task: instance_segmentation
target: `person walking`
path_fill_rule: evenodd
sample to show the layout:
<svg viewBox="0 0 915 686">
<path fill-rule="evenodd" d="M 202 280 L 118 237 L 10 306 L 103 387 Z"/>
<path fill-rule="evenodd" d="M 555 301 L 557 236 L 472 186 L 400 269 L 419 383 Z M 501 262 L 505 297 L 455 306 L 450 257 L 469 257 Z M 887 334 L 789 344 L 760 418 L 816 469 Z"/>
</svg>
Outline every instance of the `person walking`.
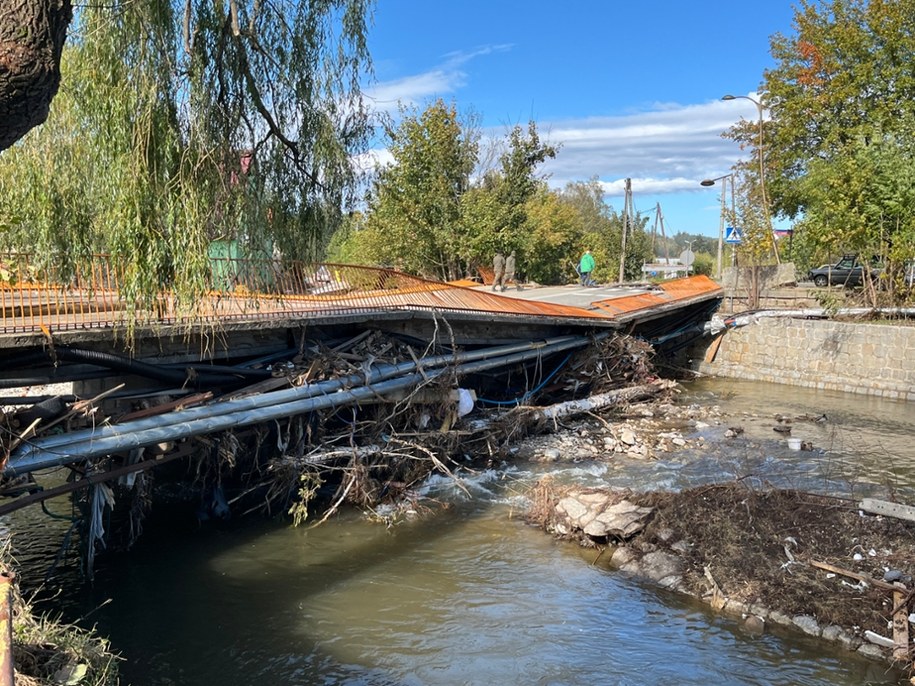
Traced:
<svg viewBox="0 0 915 686">
<path fill-rule="evenodd" d="M 506 284 L 510 282 L 514 283 L 518 291 L 522 290 L 521 285 L 516 282 L 515 283 L 516 260 L 516 252 L 513 250 L 505 261 L 505 268 L 504 277 L 501 290 L 504 292 L 506 289 Z"/>
<path fill-rule="evenodd" d="M 493 266 L 494 274 L 492 290 L 495 291 L 501 286 L 505 268 L 505 259 L 501 253 L 502 252 L 497 252 L 494 257 L 493 262 Z"/>
<path fill-rule="evenodd" d="M 592 286 L 597 284 L 592 280 L 591 275 L 595 266 L 595 261 L 589 249 L 586 249 L 580 260 L 579 266 L 580 280 L 582 286 Z"/>
</svg>

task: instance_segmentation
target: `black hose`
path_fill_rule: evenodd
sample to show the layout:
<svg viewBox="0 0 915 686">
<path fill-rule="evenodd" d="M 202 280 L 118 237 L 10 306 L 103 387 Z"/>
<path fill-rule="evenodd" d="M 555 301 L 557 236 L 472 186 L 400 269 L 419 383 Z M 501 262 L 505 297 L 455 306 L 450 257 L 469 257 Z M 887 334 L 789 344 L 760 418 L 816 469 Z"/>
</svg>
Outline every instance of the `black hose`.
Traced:
<svg viewBox="0 0 915 686">
<path fill-rule="evenodd" d="M 92 364 L 112 370 L 156 380 L 171 384 L 184 385 L 186 381 L 191 381 L 195 387 L 243 384 L 247 379 L 241 373 L 207 374 L 205 378 L 199 375 L 195 380 L 189 380 L 185 370 L 166 369 L 156 365 L 128 358 L 111 353 L 67 347 L 58 347 L 55 351 L 57 358 L 66 361 L 75 361 Z M 260 379 L 270 376 L 270 372 L 259 370 L 248 370 L 257 372 Z"/>
</svg>

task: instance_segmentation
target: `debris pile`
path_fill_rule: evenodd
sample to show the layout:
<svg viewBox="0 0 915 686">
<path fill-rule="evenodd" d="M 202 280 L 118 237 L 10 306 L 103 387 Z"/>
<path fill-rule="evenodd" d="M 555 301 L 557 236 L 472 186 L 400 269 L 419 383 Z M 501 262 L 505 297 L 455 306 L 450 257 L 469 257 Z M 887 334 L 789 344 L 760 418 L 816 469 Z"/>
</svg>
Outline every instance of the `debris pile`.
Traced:
<svg viewBox="0 0 915 686">
<path fill-rule="evenodd" d="M 297 347 L 259 360 L 238 360 L 217 365 L 188 365 L 185 370 L 74 350 L 55 350 L 59 358 L 77 360 L 83 369 L 91 363 L 146 376 L 152 386 L 136 394 L 119 386 L 91 399 L 55 399 L 58 411 L 35 418 L 21 434 L 22 417 L 39 404 L 3 414 L 9 420 L 2 436 L 7 494 L 22 497 L 0 504 L 0 514 L 63 493 L 74 493 L 87 536 L 104 529 L 92 523 L 119 509 L 106 533 L 125 531 L 124 542 L 95 541 L 109 549 L 129 546 L 141 529 L 144 513 L 157 501 L 149 470 L 156 468 L 156 485 L 178 481 L 199 497 L 198 516 L 201 520 L 258 510 L 289 513 L 300 523 L 322 508 L 325 519 L 345 503 L 369 510 L 381 503 L 405 502 L 414 486 L 434 470 L 452 477 L 456 468 L 510 456 L 517 438 L 558 430 L 564 417 L 598 412 L 669 392 L 674 384 L 658 380 L 652 372 L 650 345 L 623 335 L 569 336 L 485 347 L 459 347 L 452 342 L 431 344 L 370 329 L 342 339 L 303 339 Z M 71 469 L 76 477 L 64 485 L 45 490 L 31 479 L 34 472 L 59 466 Z M 47 431 L 64 420 L 67 430 L 59 434 Z M 28 480 L 24 487 L 11 488 L 15 478 Z M 185 380 L 180 389 L 172 385 L 180 375 Z"/>
<path fill-rule="evenodd" d="M 557 535 L 600 550 L 597 558 L 616 568 L 653 579 L 663 586 L 689 593 L 709 603 L 716 609 L 740 616 L 750 628 L 761 630 L 776 624 L 836 642 L 869 657 L 890 659 L 910 669 L 912 663 L 915 586 L 915 508 L 868 499 L 857 501 L 783 489 L 754 490 L 741 483 L 709 485 L 676 493 L 584 490 L 558 486 L 545 479 L 533 491 L 529 521 Z"/>
</svg>

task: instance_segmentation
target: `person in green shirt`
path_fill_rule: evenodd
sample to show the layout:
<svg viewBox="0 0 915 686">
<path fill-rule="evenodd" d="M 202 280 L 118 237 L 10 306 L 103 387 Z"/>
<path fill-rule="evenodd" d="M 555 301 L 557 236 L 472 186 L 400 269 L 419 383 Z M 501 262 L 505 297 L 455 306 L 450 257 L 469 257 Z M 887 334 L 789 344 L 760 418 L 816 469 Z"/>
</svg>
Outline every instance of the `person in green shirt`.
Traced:
<svg viewBox="0 0 915 686">
<path fill-rule="evenodd" d="M 579 266 L 579 270 L 581 285 L 586 286 L 595 286 L 596 282 L 591 277 L 591 273 L 593 272 L 595 265 L 595 261 L 589 249 L 586 249 L 580 260 Z"/>
</svg>

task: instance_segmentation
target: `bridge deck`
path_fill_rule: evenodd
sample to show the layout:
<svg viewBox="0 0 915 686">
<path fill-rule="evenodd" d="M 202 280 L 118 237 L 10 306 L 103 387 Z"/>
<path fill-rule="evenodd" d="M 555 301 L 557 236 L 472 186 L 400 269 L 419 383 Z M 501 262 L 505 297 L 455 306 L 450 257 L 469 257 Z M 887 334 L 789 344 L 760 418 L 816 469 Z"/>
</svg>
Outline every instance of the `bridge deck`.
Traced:
<svg viewBox="0 0 915 686">
<path fill-rule="evenodd" d="M 88 278 L 73 277 L 65 284 L 50 277 L 38 278 L 31 269 L 28 278 L 0 281 L 0 348 L 21 344 L 23 334 L 45 335 L 103 329 L 119 329 L 130 325 L 138 329 L 169 325 L 191 326 L 281 320 L 327 322 L 339 318 L 409 315 L 418 312 L 452 313 L 483 321 L 550 321 L 600 327 L 617 327 L 635 319 L 721 296 L 721 287 L 705 277 L 671 280 L 656 287 L 584 288 L 579 286 L 539 287 L 495 293 L 485 286 L 473 287 L 425 280 L 393 270 L 345 265 L 282 265 L 233 261 L 215 270 L 217 286 L 191 303 L 183 303 L 174 293 L 164 293 L 142 306 L 124 297 L 112 270 L 93 267 Z"/>
</svg>

